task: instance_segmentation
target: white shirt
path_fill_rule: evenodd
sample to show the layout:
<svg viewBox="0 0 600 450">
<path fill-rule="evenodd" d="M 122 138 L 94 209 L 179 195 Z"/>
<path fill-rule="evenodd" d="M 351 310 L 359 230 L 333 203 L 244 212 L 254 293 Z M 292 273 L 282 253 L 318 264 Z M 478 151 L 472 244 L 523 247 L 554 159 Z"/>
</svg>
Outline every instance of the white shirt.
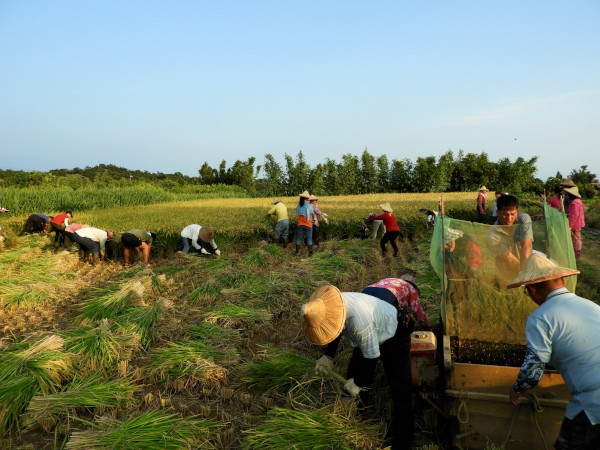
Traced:
<svg viewBox="0 0 600 450">
<path fill-rule="evenodd" d="M 353 292 L 343 292 L 342 297 L 345 303 L 347 310 L 345 325 L 342 334 L 348 338 L 354 347 L 359 347 L 364 357 L 368 359 L 373 359 L 380 356 L 379 346 L 386 341 L 395 335 L 397 327 L 397 310 L 391 305 L 382 300 L 366 294 Z"/>
<path fill-rule="evenodd" d="M 192 243 L 192 246 L 198 250 L 202 248 L 197 242 L 199 238 L 199 234 L 202 227 L 197 224 L 192 224 L 185 227 L 181 232 L 181 237 L 191 239 Z M 217 249 L 217 245 L 214 239 L 209 243 L 213 249 Z"/>
<path fill-rule="evenodd" d="M 99 242 L 100 246 L 100 250 L 103 255 L 105 252 L 105 246 L 108 236 L 106 231 L 97 228 L 91 227 L 82 228 L 74 232 L 78 235 L 82 237 L 88 238 L 96 242 Z"/>
</svg>

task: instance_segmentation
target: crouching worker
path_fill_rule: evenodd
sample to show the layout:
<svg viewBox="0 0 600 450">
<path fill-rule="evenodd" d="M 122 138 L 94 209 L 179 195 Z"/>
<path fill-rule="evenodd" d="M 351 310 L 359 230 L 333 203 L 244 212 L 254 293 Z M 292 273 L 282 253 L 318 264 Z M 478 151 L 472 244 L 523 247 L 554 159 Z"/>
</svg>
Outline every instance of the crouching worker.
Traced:
<svg viewBox="0 0 600 450">
<path fill-rule="evenodd" d="M 64 246 L 65 242 L 65 228 L 69 225 L 69 221 L 72 217 L 72 211 L 68 210 L 64 214 L 60 214 L 54 217 L 50 220 L 49 224 L 51 228 L 55 233 L 55 237 L 54 241 L 60 245 Z"/>
<path fill-rule="evenodd" d="M 211 254 L 219 257 L 221 253 L 219 249 L 218 251 L 217 245 L 214 239 L 214 231 L 209 226 L 201 226 L 197 224 L 190 224 L 181 231 L 182 245 L 183 246 L 182 250 L 185 254 L 189 253 L 192 247 L 202 254 L 206 255 Z"/>
<path fill-rule="evenodd" d="M 600 306 L 593 302 L 568 291 L 564 278 L 578 274 L 578 270 L 561 267 L 542 255 L 534 253 L 529 257 L 516 277 L 509 283 L 508 288 L 524 287 L 527 294 L 539 307 L 527 317 L 526 329 L 527 351 L 516 381 L 509 393 L 510 399 L 514 405 L 519 405 L 521 394 L 537 385 L 543 374 L 545 365 L 549 364 L 560 372 L 572 396 L 571 402 L 567 405 L 559 436 L 553 447 L 559 450 L 573 449 L 584 450 L 600 449 L 600 333 Z"/>
<path fill-rule="evenodd" d="M 27 233 L 44 233 L 48 231 L 49 223 L 53 216 L 49 216 L 41 213 L 34 213 L 29 216 L 25 223 L 24 227 L 19 236 L 21 236 Z"/>
<path fill-rule="evenodd" d="M 102 260 L 106 259 L 106 250 L 107 244 L 110 245 L 110 241 L 114 238 L 114 231 L 106 231 L 92 227 L 88 227 L 86 228 L 81 228 L 73 233 L 73 241 L 79 245 L 79 259 L 83 262 L 91 251 L 92 257 L 92 262 L 95 264 Z"/>
<path fill-rule="evenodd" d="M 149 262 L 152 244 L 156 237 L 155 233 L 150 232 L 139 229 L 134 229 L 126 232 L 121 236 L 121 241 L 124 247 L 123 251 L 125 266 L 126 268 L 130 267 L 131 250 L 134 250 L 138 256 L 142 258 L 145 267 L 151 267 Z"/>
<path fill-rule="evenodd" d="M 392 423 L 385 438 L 393 450 L 410 449 L 414 433 L 410 356 L 411 333 L 414 327 L 411 311 L 424 328 L 428 329 L 429 325 L 418 300 L 418 290 L 409 276 L 404 279 L 385 279 L 366 288 L 364 292 L 340 292 L 335 286 L 327 285 L 316 290 L 302 309 L 302 329 L 309 342 L 325 347 L 325 354 L 317 362 L 315 370 L 318 374 L 325 374 L 333 368 L 333 361 L 342 335 L 347 337 L 354 348 L 349 364 L 344 388 L 353 396 L 358 398 L 363 409 L 368 406 L 370 390 L 378 358 L 382 360 L 390 388 L 394 406 Z"/>
</svg>

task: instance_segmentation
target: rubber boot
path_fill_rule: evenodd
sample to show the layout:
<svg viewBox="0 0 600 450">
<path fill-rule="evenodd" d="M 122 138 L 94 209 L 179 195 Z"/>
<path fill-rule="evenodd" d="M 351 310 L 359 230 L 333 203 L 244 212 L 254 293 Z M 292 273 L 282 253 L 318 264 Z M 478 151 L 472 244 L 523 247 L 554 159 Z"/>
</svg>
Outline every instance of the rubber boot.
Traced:
<svg viewBox="0 0 600 450">
<path fill-rule="evenodd" d="M 301 246 L 297 244 L 296 243 L 295 254 L 296 255 L 297 255 L 299 251 Z"/>
<path fill-rule="evenodd" d="M 313 245 L 309 245 L 308 247 L 309 257 L 313 255 Z"/>
</svg>

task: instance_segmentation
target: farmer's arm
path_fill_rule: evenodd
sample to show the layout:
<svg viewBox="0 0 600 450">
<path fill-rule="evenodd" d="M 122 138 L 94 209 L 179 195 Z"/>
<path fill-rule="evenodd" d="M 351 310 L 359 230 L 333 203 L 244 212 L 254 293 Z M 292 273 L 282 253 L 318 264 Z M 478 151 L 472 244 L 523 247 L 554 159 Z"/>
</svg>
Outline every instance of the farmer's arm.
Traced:
<svg viewBox="0 0 600 450">
<path fill-rule="evenodd" d="M 516 381 L 512 387 L 509 393 L 511 401 L 514 405 L 518 405 L 520 394 L 535 387 L 541 378 L 545 367 L 544 363 L 531 348 L 527 347 L 527 351 L 522 364 Z"/>
</svg>

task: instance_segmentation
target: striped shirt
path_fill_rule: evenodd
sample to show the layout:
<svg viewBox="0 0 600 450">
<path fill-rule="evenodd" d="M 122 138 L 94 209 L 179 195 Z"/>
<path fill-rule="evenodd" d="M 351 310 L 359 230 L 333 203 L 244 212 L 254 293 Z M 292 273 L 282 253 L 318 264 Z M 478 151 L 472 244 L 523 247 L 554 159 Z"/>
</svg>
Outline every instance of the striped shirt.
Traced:
<svg viewBox="0 0 600 450">
<path fill-rule="evenodd" d="M 345 325 L 342 334 L 349 339 L 353 347 L 359 347 L 364 357 L 368 359 L 378 358 L 380 354 L 379 346 L 386 341 L 395 335 L 397 328 L 397 310 L 391 305 L 375 297 L 366 294 L 353 292 L 343 292 L 342 297 L 347 309 Z"/>
</svg>

